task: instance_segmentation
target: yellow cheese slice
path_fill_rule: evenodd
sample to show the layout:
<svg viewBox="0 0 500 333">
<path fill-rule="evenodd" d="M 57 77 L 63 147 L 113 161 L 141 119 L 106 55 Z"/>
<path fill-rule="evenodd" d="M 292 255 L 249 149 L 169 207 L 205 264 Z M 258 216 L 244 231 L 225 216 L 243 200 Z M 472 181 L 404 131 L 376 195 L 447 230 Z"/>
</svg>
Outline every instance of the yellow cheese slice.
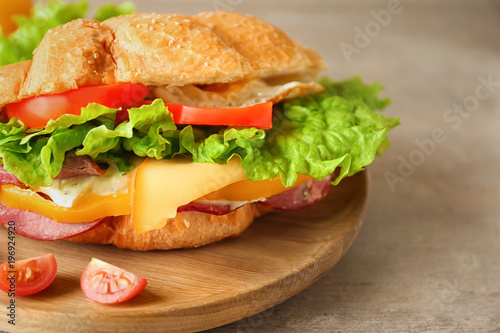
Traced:
<svg viewBox="0 0 500 333">
<path fill-rule="evenodd" d="M 245 179 L 244 172 L 240 165 L 240 158 L 233 158 L 225 166 L 213 163 L 195 163 L 187 159 L 178 158 L 171 160 L 146 159 L 138 168 L 133 187 L 132 226 L 139 233 L 161 228 L 165 226 L 168 219 L 176 216 L 178 207 L 182 206 L 207 194 L 218 190 L 228 185 Z"/>
<path fill-rule="evenodd" d="M 203 201 L 232 201 L 241 202 L 252 201 L 267 198 L 291 189 L 314 178 L 310 176 L 304 175 L 298 175 L 297 180 L 293 186 L 288 188 L 283 185 L 280 177 L 278 176 L 271 180 L 268 179 L 260 181 L 254 182 L 247 179 L 231 184 L 217 191 L 209 193 L 205 196 L 197 199 Z"/>
</svg>

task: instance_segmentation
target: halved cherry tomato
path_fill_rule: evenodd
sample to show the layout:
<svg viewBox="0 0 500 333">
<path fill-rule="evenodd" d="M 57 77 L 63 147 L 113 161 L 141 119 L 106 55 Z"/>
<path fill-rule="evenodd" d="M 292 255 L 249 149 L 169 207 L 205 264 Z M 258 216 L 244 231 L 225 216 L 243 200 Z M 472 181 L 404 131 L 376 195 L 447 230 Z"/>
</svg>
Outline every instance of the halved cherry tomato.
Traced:
<svg viewBox="0 0 500 333">
<path fill-rule="evenodd" d="M 112 304 L 124 302 L 135 296 L 144 289 L 147 284 L 146 279 L 115 266 L 107 263 L 98 259 L 93 258 L 83 272 L 80 283 L 83 291 L 88 298 L 99 303 L 106 304 Z"/>
<path fill-rule="evenodd" d="M 272 102 L 268 102 L 241 107 L 214 108 L 189 106 L 165 102 L 165 104 L 173 115 L 173 119 L 175 124 L 198 125 L 213 125 L 253 127 L 264 129 L 268 129 L 272 128 Z M 146 101 L 142 104 L 151 104 L 151 101 Z"/>
<path fill-rule="evenodd" d="M 9 119 L 15 117 L 19 119 L 26 125 L 31 128 L 44 128 L 50 119 L 54 120 L 65 114 L 81 115 L 81 107 L 85 107 L 91 103 L 97 103 L 112 108 L 124 107 L 125 108 L 139 106 L 144 98 L 149 95 L 149 90 L 145 85 L 138 83 L 115 83 L 117 84 L 89 86 L 84 87 L 58 94 L 38 96 L 26 99 L 16 103 L 9 104 L 5 106 Z"/>
<path fill-rule="evenodd" d="M 0 267 L 0 289 L 8 293 L 13 293 L 17 296 L 25 296 L 37 293 L 47 288 L 54 281 L 57 271 L 57 264 L 53 254 L 48 254 L 34 258 L 18 261 L 14 263 L 5 262 Z"/>
</svg>

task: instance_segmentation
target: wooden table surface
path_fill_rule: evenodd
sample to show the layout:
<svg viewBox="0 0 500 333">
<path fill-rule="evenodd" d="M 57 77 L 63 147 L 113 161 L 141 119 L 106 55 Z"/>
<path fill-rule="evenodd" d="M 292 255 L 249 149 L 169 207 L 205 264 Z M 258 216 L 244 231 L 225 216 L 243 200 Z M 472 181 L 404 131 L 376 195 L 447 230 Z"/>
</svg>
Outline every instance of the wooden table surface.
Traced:
<svg viewBox="0 0 500 333">
<path fill-rule="evenodd" d="M 137 0 L 138 11 L 175 12 L 189 14 L 216 9 L 233 10 L 263 18 L 278 26 L 301 43 L 317 49 L 329 64 L 327 75 L 340 79 L 360 74 L 366 81 L 380 81 L 386 88 L 385 93 L 394 102 L 384 113 L 402 118 L 402 125 L 391 133 L 392 147 L 370 167 L 371 187 L 367 217 L 358 237 L 345 257 L 316 283 L 295 297 L 263 313 L 211 331 L 216 332 L 500 332 L 500 157 L 498 153 L 500 116 L 500 3 L 491 1 L 360 1 L 232 0 L 189 1 Z M 92 8 L 105 1 L 91 0 Z"/>
</svg>

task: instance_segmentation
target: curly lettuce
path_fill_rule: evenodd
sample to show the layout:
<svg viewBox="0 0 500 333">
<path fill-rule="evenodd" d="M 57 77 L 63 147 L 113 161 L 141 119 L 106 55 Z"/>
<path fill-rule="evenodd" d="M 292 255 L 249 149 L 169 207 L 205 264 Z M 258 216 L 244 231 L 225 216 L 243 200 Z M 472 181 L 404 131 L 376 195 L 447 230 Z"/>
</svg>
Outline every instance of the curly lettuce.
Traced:
<svg viewBox="0 0 500 333">
<path fill-rule="evenodd" d="M 293 185 L 299 173 L 322 179 L 340 167 L 340 173 L 332 183 L 336 184 L 343 178 L 355 174 L 373 161 L 376 155 L 389 146 L 388 131 L 399 124 L 399 119 L 387 117 L 375 112 L 389 104 L 389 100 L 378 98 L 382 88 L 379 84 L 366 85 L 356 77 L 339 83 L 324 78 L 320 83 L 326 88 L 323 93 L 305 96 L 276 105 L 273 112 L 273 128 L 269 130 L 250 128 L 195 126 L 178 126 L 174 124 L 172 115 L 161 100 L 156 100 L 150 105 L 129 109 L 129 120 L 115 125 L 116 114 L 119 109 L 111 109 L 98 104 L 91 104 L 82 110 L 81 116 L 65 115 L 54 121 L 50 121 L 44 129 L 35 130 L 26 128 L 20 121 L 14 118 L 7 123 L 0 123 L 0 160 L 6 171 L 13 173 L 27 186 L 48 186 L 61 170 L 66 152 L 73 151 L 78 155 L 88 155 L 99 163 L 113 163 L 124 173 L 132 169 L 129 159 L 132 155 L 161 159 L 170 159 L 179 155 L 200 162 L 224 164 L 234 156 L 239 156 L 247 178 L 253 181 L 271 179 L 279 175 L 285 187 Z"/>
</svg>

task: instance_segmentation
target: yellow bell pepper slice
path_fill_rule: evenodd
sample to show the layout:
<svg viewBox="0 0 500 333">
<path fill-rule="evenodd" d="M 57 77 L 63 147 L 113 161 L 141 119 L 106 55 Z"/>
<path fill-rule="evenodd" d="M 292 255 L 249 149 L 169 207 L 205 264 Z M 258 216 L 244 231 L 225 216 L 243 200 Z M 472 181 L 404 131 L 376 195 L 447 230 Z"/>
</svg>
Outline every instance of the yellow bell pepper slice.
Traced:
<svg viewBox="0 0 500 333">
<path fill-rule="evenodd" d="M 58 205 L 53 202 L 42 197 L 38 193 L 28 189 L 24 189 L 14 185 L 4 185 L 0 187 L 0 201 L 11 208 L 15 208 L 36 213 L 52 219 L 58 222 L 74 223 L 91 222 L 103 217 L 112 216 L 127 215 L 131 213 L 131 201 L 129 193 L 117 193 L 110 195 L 102 196 L 91 193 L 88 193 L 76 199 L 72 207 L 63 207 Z"/>
</svg>

